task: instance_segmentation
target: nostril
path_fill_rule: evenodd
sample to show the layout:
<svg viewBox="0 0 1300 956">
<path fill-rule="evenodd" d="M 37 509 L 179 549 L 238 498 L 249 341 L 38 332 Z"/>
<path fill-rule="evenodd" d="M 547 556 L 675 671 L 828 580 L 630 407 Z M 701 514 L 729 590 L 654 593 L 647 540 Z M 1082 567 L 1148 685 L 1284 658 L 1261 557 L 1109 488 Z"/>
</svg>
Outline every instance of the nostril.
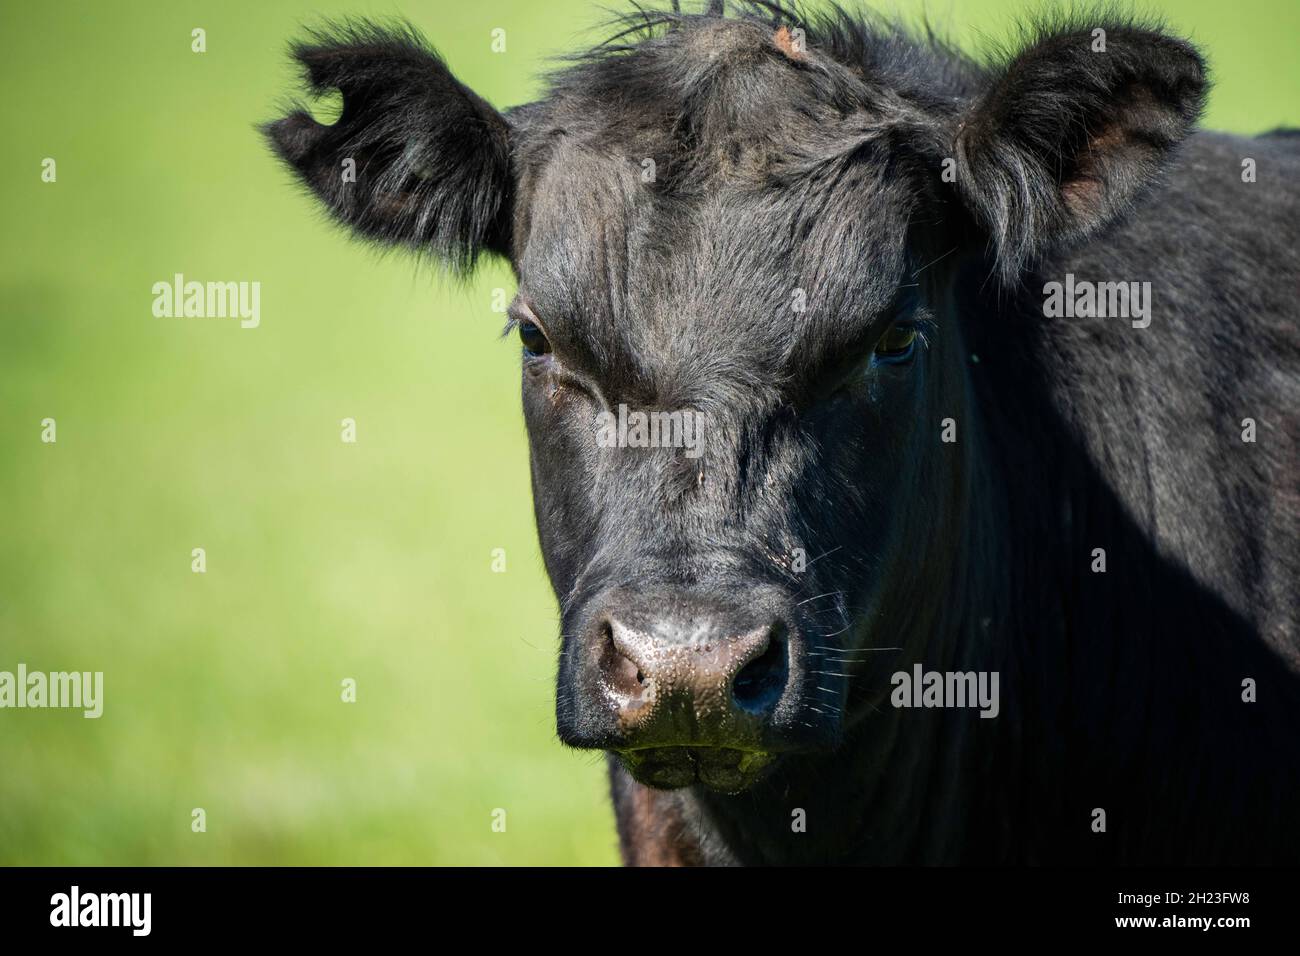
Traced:
<svg viewBox="0 0 1300 956">
<path fill-rule="evenodd" d="M 634 662 L 627 658 L 620 655 L 620 659 L 616 664 L 616 670 L 615 679 L 622 689 L 629 690 L 637 688 L 644 683 L 644 675 Z"/>
<path fill-rule="evenodd" d="M 612 623 L 607 621 L 603 626 L 603 646 L 604 670 L 612 689 L 629 698 L 638 698 L 645 691 L 647 680 L 639 664 L 621 651 L 617 646 L 614 640 Z"/>
<path fill-rule="evenodd" d="M 771 709 L 781 697 L 787 682 L 787 643 L 780 634 L 774 631 L 764 652 L 758 657 L 744 666 L 734 679 L 732 685 L 733 698 L 738 706 L 749 712 L 759 712 Z"/>
</svg>

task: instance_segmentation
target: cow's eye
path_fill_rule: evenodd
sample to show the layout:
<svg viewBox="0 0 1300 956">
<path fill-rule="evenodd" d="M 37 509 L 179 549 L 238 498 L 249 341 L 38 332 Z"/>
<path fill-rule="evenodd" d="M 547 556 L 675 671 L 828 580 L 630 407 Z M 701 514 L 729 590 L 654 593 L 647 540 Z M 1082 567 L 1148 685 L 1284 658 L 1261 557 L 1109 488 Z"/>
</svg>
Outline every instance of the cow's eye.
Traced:
<svg viewBox="0 0 1300 956">
<path fill-rule="evenodd" d="M 519 322 L 518 327 L 519 335 L 524 351 L 531 356 L 537 356 L 551 352 L 550 343 L 539 327 L 534 323 L 525 320 Z"/>
<path fill-rule="evenodd" d="M 917 336 L 917 330 L 915 326 L 907 324 L 895 323 L 879 339 L 874 349 L 874 356 L 877 361 L 884 362 L 900 362 L 906 360 L 913 352 Z"/>
</svg>

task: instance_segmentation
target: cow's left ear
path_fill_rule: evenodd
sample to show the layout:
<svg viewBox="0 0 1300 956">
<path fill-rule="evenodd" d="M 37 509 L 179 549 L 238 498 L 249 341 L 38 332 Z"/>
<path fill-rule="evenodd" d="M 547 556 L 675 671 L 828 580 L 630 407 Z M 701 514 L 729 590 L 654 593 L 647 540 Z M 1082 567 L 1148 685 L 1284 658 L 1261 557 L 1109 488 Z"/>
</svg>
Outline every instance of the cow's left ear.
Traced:
<svg viewBox="0 0 1300 956">
<path fill-rule="evenodd" d="M 1187 136 L 1203 109 L 1207 85 L 1203 60 L 1189 44 L 1159 32 L 1122 25 L 1100 24 L 1053 32 L 1045 30 L 1000 69 L 962 117 L 954 135 L 958 188 L 991 242 L 1003 280 L 1012 280 L 1027 263 L 1091 236 L 1124 214 L 1167 163 L 1175 147 Z"/>
<path fill-rule="evenodd" d="M 332 126 L 318 123 L 301 104 L 283 119 L 264 125 L 263 132 L 276 152 L 337 220 L 367 239 L 431 253 L 457 268 L 468 269 L 483 250 L 508 256 L 513 189 L 510 162 L 510 126 L 502 115 L 456 78 L 411 26 L 382 26 L 364 22 L 327 27 L 292 47 L 311 92 L 318 95 L 335 89 L 342 93 L 342 113 Z"/>
</svg>

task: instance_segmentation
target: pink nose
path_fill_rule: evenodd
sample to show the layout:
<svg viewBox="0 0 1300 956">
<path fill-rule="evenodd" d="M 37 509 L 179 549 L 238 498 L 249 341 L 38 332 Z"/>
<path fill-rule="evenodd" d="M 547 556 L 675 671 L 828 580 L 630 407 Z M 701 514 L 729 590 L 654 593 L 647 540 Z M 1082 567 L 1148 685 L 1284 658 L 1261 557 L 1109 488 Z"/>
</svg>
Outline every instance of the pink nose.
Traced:
<svg viewBox="0 0 1300 956">
<path fill-rule="evenodd" d="M 785 642 L 779 624 L 767 624 L 731 632 L 722 621 L 689 617 L 653 619 L 633 626 L 613 614 L 605 618 L 607 641 L 603 665 L 607 689 L 617 709 L 621 728 L 634 742 L 650 745 L 718 742 L 762 723 L 778 703 L 788 679 Z"/>
</svg>

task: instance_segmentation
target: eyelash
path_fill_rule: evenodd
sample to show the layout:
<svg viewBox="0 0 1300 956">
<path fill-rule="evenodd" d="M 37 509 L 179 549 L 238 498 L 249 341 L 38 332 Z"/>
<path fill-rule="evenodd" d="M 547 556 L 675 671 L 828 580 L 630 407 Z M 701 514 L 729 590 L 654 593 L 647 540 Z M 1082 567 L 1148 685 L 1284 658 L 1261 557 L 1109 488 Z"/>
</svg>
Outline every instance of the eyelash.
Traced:
<svg viewBox="0 0 1300 956">
<path fill-rule="evenodd" d="M 937 334 L 938 328 L 937 323 L 929 316 L 928 312 L 920 311 L 911 321 L 911 325 L 916 329 L 918 345 L 923 348 L 929 349 L 932 335 Z"/>
<path fill-rule="evenodd" d="M 918 349 L 928 349 L 930 344 L 930 336 L 937 330 L 937 326 L 927 314 L 918 310 L 907 321 L 896 321 L 882 334 L 882 338 L 894 329 L 904 329 L 914 332 L 914 339 L 906 351 L 893 355 L 880 355 L 873 349 L 870 359 L 871 367 L 906 364 L 912 360 Z"/>
<path fill-rule="evenodd" d="M 521 350 L 525 359 L 533 360 L 540 359 L 550 354 L 551 351 L 548 338 L 539 325 L 530 321 L 511 316 L 507 321 L 501 333 L 503 339 L 514 334 L 519 334 L 522 341 L 523 337 L 522 329 L 526 325 L 531 326 L 537 331 L 546 347 L 541 351 L 533 351 L 521 343 Z"/>
</svg>

